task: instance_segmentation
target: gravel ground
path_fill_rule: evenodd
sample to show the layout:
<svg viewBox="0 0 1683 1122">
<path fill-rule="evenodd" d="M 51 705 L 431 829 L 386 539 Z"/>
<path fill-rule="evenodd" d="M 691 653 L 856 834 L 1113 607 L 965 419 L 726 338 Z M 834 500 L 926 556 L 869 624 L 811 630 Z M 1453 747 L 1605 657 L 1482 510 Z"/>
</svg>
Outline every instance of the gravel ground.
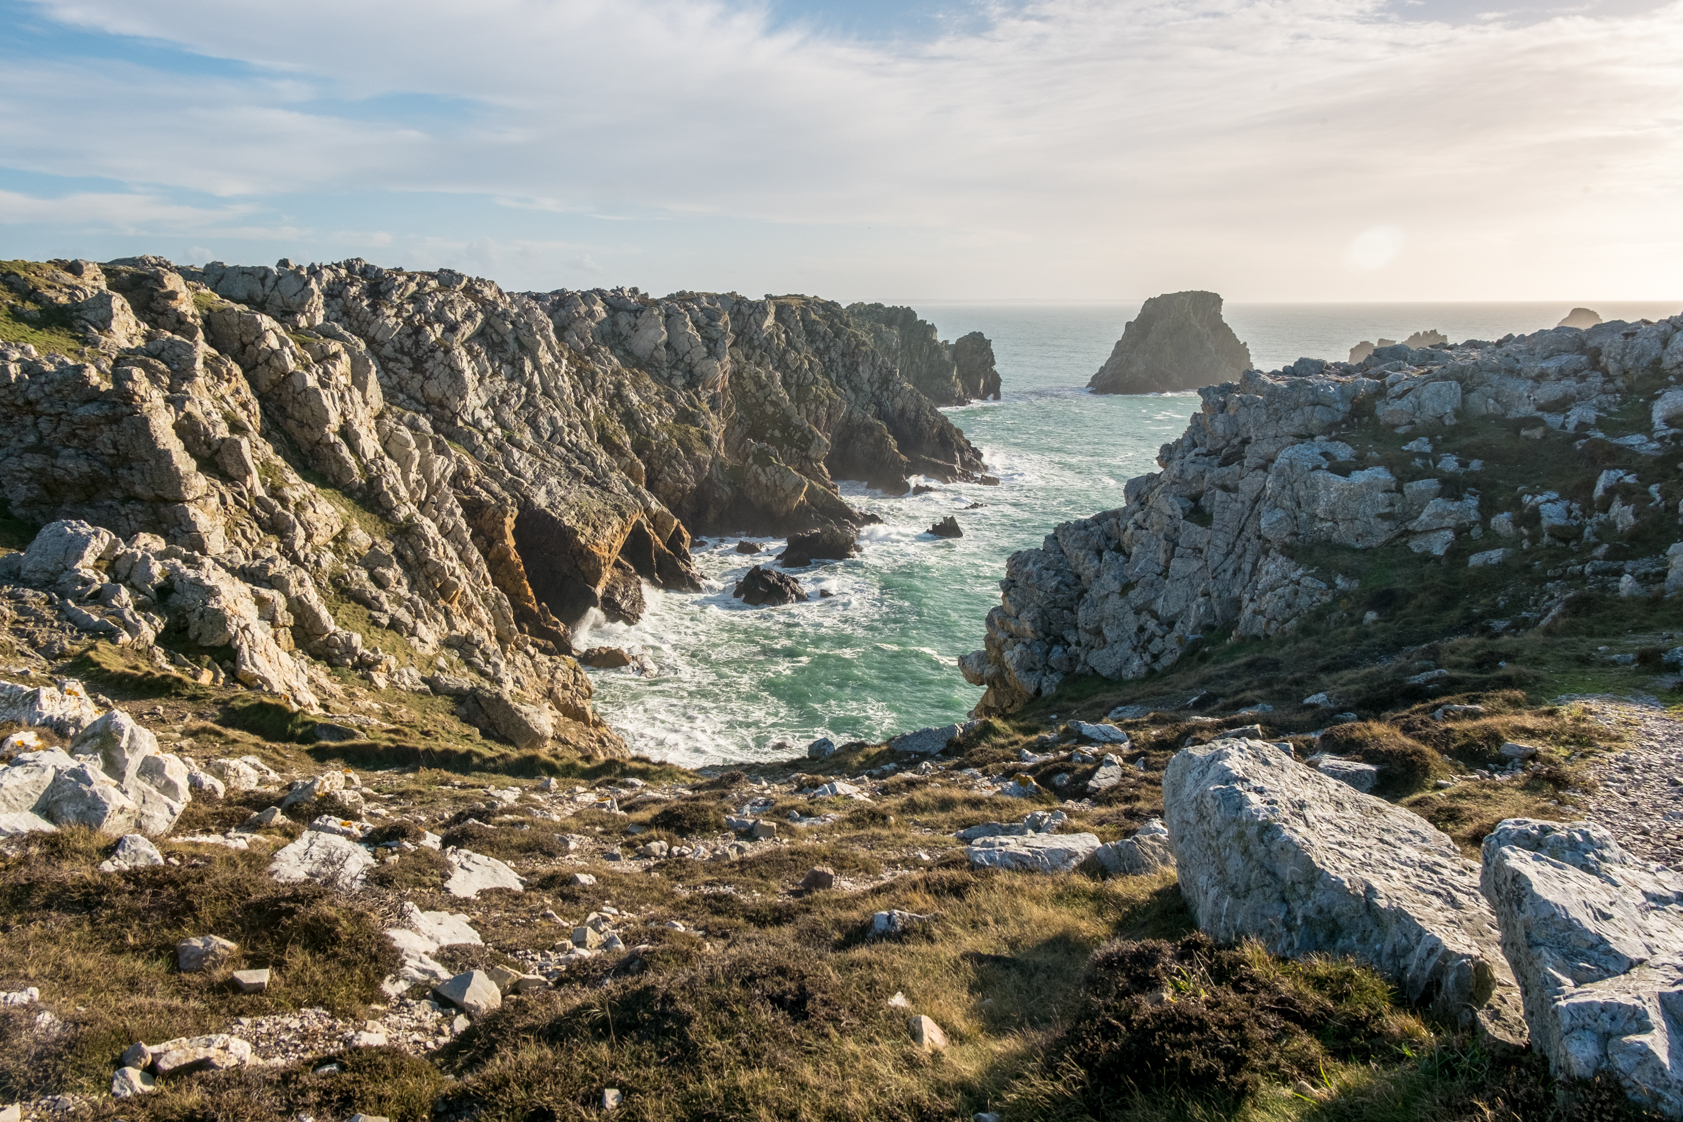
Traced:
<svg viewBox="0 0 1683 1122">
<path fill-rule="evenodd" d="M 1674 867 L 1683 867 L 1683 739 L 1683 722 L 1667 715 L 1657 701 L 1641 698 L 1634 700 L 1584 702 L 1599 721 L 1626 730 L 1632 743 L 1609 756 L 1592 773 L 1601 787 L 1587 799 L 1589 819 L 1608 828 L 1619 843 L 1641 858 Z"/>
</svg>

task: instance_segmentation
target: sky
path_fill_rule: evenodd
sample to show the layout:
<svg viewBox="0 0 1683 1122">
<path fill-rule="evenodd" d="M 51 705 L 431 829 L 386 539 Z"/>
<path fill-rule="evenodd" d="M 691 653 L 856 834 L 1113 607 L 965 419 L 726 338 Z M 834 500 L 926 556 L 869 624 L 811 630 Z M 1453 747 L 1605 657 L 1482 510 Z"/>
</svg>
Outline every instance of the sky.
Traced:
<svg viewBox="0 0 1683 1122">
<path fill-rule="evenodd" d="M 153 252 L 181 263 L 366 260 L 389 266 L 463 269 L 519 291 L 635 284 L 646 291 L 727 290 L 905 302 L 1135 301 L 1159 292 L 1206 287 L 1236 301 L 1683 300 L 1683 0 L 349 0 L 146 0 L 0 0 L 0 258 L 114 257 Z"/>
</svg>

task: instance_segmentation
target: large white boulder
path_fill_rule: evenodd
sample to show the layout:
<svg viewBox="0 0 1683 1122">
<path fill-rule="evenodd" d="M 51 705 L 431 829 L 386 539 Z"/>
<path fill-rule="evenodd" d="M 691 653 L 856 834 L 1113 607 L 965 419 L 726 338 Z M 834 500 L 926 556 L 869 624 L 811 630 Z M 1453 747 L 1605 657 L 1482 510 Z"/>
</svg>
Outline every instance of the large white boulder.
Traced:
<svg viewBox="0 0 1683 1122">
<path fill-rule="evenodd" d="M 446 859 L 452 871 L 444 886 L 455 897 L 474 898 L 482 891 L 495 888 L 505 888 L 517 892 L 523 891 L 522 879 L 506 864 L 497 859 L 462 849 L 452 848 L 445 852 Z"/>
<path fill-rule="evenodd" d="M 307 831 L 299 838 L 276 853 L 269 866 L 270 876 L 279 883 L 299 883 L 311 881 L 346 890 L 361 887 L 368 871 L 376 862 L 365 847 L 347 838 L 317 831 Z"/>
<path fill-rule="evenodd" d="M 1559 1078 L 1587 1078 L 1610 1072 L 1636 1101 L 1673 1117 L 1683 1117 L 1683 876 L 1639 860 L 1622 849 L 1604 828 L 1582 822 L 1569 825 L 1512 818 L 1499 824 L 1483 841 L 1483 885 L 1501 923 L 1502 946 L 1518 980 L 1533 1041 Z"/>
<path fill-rule="evenodd" d="M 41 799 L 60 771 L 76 766 L 76 761 L 57 748 L 25 753 L 16 756 L 10 765 L 0 769 L 0 813 L 22 813 L 35 811 Z"/>
<path fill-rule="evenodd" d="M 134 832 L 140 824 L 140 809 L 122 788 L 92 764 L 80 764 L 57 773 L 35 807 L 38 814 L 58 826 L 80 826 L 105 834 L 119 836 Z"/>
<path fill-rule="evenodd" d="M 1256 937 L 1274 953 L 1294 958 L 1314 954 L 1351 955 L 1392 977 L 1409 1000 L 1479 1024 L 1496 1039 L 1519 1042 L 1525 1035 L 1518 990 L 1500 949 L 1494 914 L 1479 889 L 1479 868 L 1462 857 L 1452 840 L 1425 820 L 1310 769 L 1266 742 L 1239 739 L 1183 750 L 1170 761 L 1163 783 L 1165 817 L 1183 894 L 1200 927 L 1222 943 Z"/>
<path fill-rule="evenodd" d="M 482 937 L 472 928 L 467 916 L 439 911 L 424 911 L 412 902 L 404 902 L 400 925 L 385 932 L 403 960 L 399 972 L 383 980 L 382 989 L 391 997 L 399 996 L 415 984 L 437 985 L 451 978 L 451 972 L 430 956 L 443 946 L 464 944 L 482 945 Z"/>
<path fill-rule="evenodd" d="M 33 687 L 0 680 L 0 721 L 10 721 L 26 726 L 49 727 L 64 735 L 76 735 L 99 717 L 99 711 L 80 682 L 68 679 L 62 687 Z"/>
<path fill-rule="evenodd" d="M 1100 838 L 1090 833 L 1072 834 L 1046 834 L 1002 835 L 978 838 L 966 848 L 971 868 L 993 868 L 1046 873 L 1070 871 L 1101 846 Z"/>
<path fill-rule="evenodd" d="M 145 759 L 158 753 L 158 742 L 152 733 L 122 710 L 113 709 L 92 723 L 71 741 L 70 752 L 74 755 L 98 755 L 102 769 L 112 781 L 126 786 L 135 780 Z"/>
<path fill-rule="evenodd" d="M 20 576 L 23 583 L 40 587 L 51 586 L 69 570 L 93 568 L 98 563 L 111 560 L 122 546 L 121 540 L 109 531 L 79 520 L 68 520 L 51 523 L 41 529 L 23 555 Z"/>
</svg>

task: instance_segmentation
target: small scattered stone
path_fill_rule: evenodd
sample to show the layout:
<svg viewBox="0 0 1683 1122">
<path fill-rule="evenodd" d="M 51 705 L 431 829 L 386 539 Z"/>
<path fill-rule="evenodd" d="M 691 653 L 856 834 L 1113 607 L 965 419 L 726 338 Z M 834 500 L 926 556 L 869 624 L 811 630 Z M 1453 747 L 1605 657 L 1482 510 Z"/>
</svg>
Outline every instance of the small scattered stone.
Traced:
<svg viewBox="0 0 1683 1122">
<path fill-rule="evenodd" d="M 947 1038 L 936 1022 L 924 1015 L 917 1015 L 910 1018 L 909 1029 L 914 1044 L 927 1051 L 936 1051 L 944 1049 L 948 1046 Z"/>
<path fill-rule="evenodd" d="M 199 972 L 214 968 L 227 960 L 238 950 L 238 944 L 214 935 L 206 935 L 181 941 L 177 946 L 178 968 L 183 972 Z"/>
<path fill-rule="evenodd" d="M 586 873 L 574 873 L 569 878 L 568 883 L 575 886 L 589 886 L 597 884 L 597 880 L 593 875 Z"/>
<path fill-rule="evenodd" d="M 805 891 L 810 891 L 833 888 L 835 880 L 835 874 L 832 868 L 820 866 L 812 868 L 801 881 L 800 888 Z"/>
<path fill-rule="evenodd" d="M 602 1109 L 607 1110 L 615 1110 L 624 1102 L 622 1092 L 616 1088 L 608 1088 L 603 1091 L 602 1102 Z"/>
<path fill-rule="evenodd" d="M 271 973 L 269 968 L 261 968 L 235 971 L 232 975 L 233 982 L 241 992 L 250 994 L 266 992 L 270 982 Z"/>
<path fill-rule="evenodd" d="M 156 1090 L 156 1080 L 154 1076 L 138 1068 L 125 1066 L 118 1069 L 114 1075 L 111 1086 L 111 1094 L 117 1098 L 128 1098 Z"/>
<path fill-rule="evenodd" d="M 500 990 L 484 971 L 472 970 L 454 976 L 434 988 L 433 993 L 440 998 L 462 1009 L 468 1016 L 476 1019 L 496 1010 L 502 1006 L 502 996 Z"/>
</svg>

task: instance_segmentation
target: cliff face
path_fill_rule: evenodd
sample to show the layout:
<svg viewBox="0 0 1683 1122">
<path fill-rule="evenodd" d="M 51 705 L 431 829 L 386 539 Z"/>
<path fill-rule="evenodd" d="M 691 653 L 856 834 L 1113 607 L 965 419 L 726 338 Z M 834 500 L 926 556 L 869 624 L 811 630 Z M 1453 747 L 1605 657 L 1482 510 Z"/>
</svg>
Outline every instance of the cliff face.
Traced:
<svg viewBox="0 0 1683 1122">
<path fill-rule="evenodd" d="M 972 332 L 951 343 L 940 341 L 935 326 L 919 318 L 913 308 L 858 303 L 848 306 L 848 314 L 871 334 L 877 350 L 896 361 L 904 378 L 938 406 L 952 406 L 986 398 L 999 399 L 1000 384 L 991 343 L 981 332 Z"/>
<path fill-rule="evenodd" d="M 161 259 L 4 266 L 8 321 L 26 325 L 42 347 L 0 343 L 0 489 L 12 518 L 33 526 L 78 519 L 127 541 L 94 552 L 147 574 L 143 581 L 97 581 L 77 562 L 51 580 L 112 585 L 94 611 L 143 645 L 189 626 L 170 597 L 194 580 L 245 622 L 216 634 L 254 684 L 312 707 L 333 688 L 316 661 L 382 673 L 465 675 L 493 693 L 474 702 L 492 726 L 510 702 L 594 752 L 619 747 L 589 709 L 589 684 L 570 657 L 568 624 L 593 608 L 622 621 L 641 614 L 643 582 L 676 589 L 699 587 L 687 548 L 691 532 L 725 525 L 762 533 L 855 528 L 861 519 L 835 492 L 837 476 L 904 491 L 910 473 L 958 480 L 981 469 L 979 454 L 835 303 L 799 297 L 749 301 L 733 295 L 685 295 L 660 302 L 627 290 L 514 295 L 462 274 L 392 272 L 357 261 L 328 266 L 178 268 Z"/>
<path fill-rule="evenodd" d="M 1585 331 L 1562 327 L 1494 344 L 1379 349 L 1358 366 L 1304 359 L 1285 370 L 1206 388 L 1186 433 L 1159 453 L 1160 472 L 1131 480 L 1125 507 L 1058 526 L 1039 549 L 1018 552 L 1008 561 L 1000 605 L 988 613 L 986 646 L 960 660 L 967 680 L 987 688 L 977 714 L 1009 712 L 1078 673 L 1132 680 L 1174 664 L 1191 645 L 1217 637 L 1272 636 L 1323 610 L 1376 619 L 1408 605 L 1407 578 L 1431 566 L 1478 570 L 1501 629 L 1534 626 L 1578 590 L 1591 589 L 1635 597 L 1683 590 L 1683 548 L 1676 547 L 1683 473 L 1666 453 L 1680 436 L 1671 423 L 1683 414 L 1683 320 L 1682 316 L 1655 324 L 1607 323 Z M 1360 554 L 1378 550 L 1397 561 L 1364 566 Z"/>
<path fill-rule="evenodd" d="M 1221 317 L 1222 299 L 1216 292 L 1188 291 L 1152 297 L 1146 301 L 1136 319 L 1129 322 L 1106 362 L 1089 382 L 1089 388 L 1098 393 L 1145 393 L 1190 390 L 1232 379 L 1248 369 L 1251 362 L 1248 347 L 1238 339 Z"/>
</svg>

